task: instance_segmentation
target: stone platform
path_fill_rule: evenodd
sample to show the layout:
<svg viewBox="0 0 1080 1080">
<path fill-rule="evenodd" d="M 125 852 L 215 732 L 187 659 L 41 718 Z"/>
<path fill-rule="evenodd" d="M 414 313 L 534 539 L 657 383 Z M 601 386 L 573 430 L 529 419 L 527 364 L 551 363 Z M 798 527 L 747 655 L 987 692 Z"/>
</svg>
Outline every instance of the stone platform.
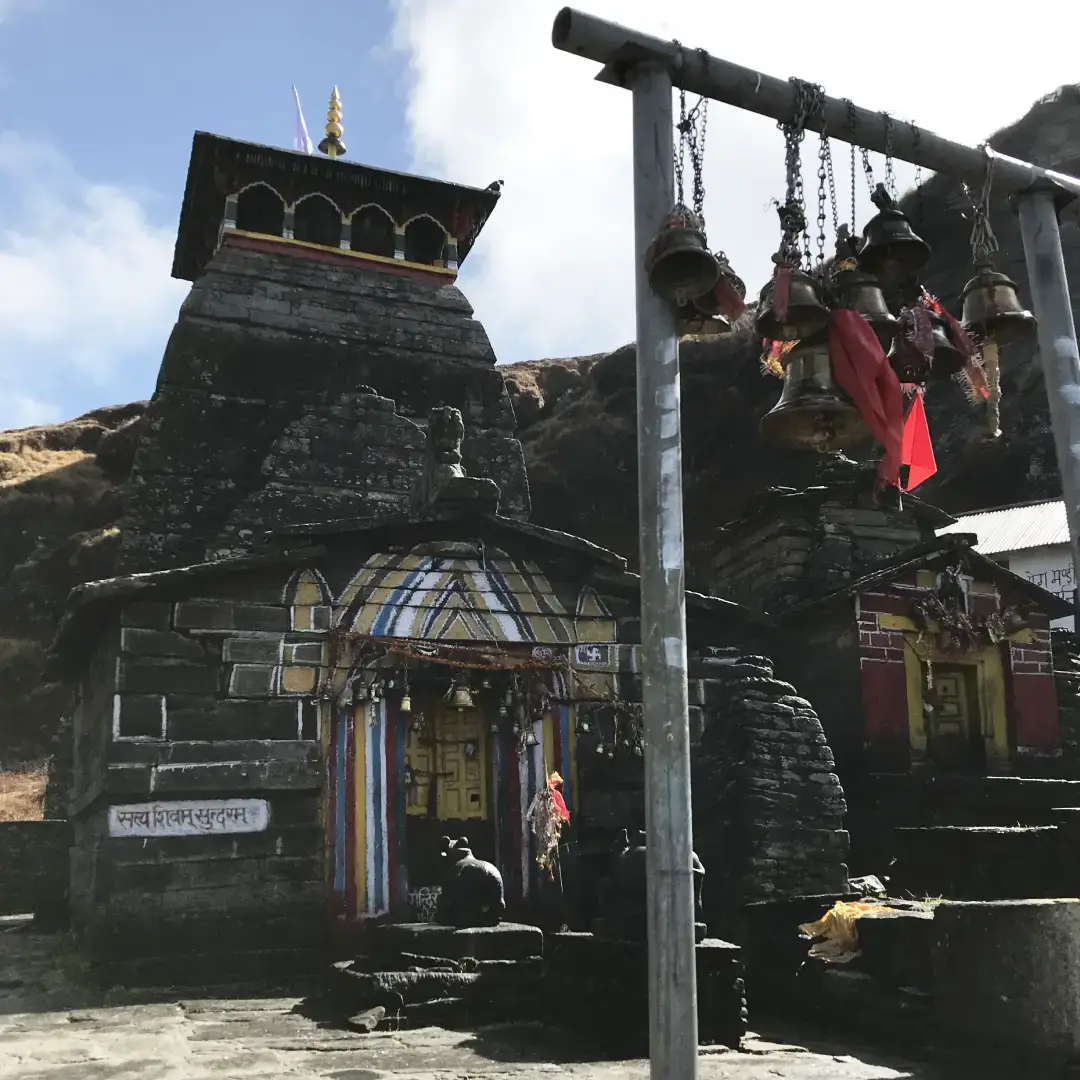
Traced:
<svg viewBox="0 0 1080 1080">
<path fill-rule="evenodd" d="M 647 948 L 645 942 L 617 940 L 588 933 L 563 932 L 546 936 L 545 977 L 550 1022 L 585 1033 L 602 1045 L 623 1054 L 648 1054 L 648 981 Z M 702 1045 L 718 1044 L 738 1049 L 748 1028 L 740 946 L 707 937 L 696 946 L 699 1040 Z"/>
<path fill-rule="evenodd" d="M 496 926 L 459 929 L 431 923 L 383 924 L 368 931 L 365 953 L 354 960 L 333 965 L 327 990 L 344 1011 L 358 1014 L 381 1009 L 380 1023 L 405 1026 L 432 1023 L 468 1024 L 516 1019 L 532 1013 L 542 992 L 544 935 L 536 926 L 504 922 Z"/>
</svg>

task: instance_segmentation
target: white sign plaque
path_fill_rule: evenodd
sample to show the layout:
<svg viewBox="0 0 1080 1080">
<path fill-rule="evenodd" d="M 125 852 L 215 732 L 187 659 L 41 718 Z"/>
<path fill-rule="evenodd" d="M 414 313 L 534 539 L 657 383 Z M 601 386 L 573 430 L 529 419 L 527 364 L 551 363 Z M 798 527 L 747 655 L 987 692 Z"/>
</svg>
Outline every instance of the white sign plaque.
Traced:
<svg viewBox="0 0 1080 1080">
<path fill-rule="evenodd" d="M 269 806 L 265 799 L 229 799 L 225 800 L 198 800 L 166 801 L 110 806 L 108 814 L 108 829 L 110 837 L 171 837 L 252 833 L 266 831 L 269 819 Z"/>
</svg>

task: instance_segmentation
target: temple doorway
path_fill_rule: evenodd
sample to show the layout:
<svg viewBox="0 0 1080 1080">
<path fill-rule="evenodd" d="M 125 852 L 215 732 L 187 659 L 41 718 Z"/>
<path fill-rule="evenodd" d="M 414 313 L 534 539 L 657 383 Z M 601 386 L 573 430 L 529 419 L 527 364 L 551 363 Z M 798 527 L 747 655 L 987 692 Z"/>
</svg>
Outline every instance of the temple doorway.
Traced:
<svg viewBox="0 0 1080 1080">
<path fill-rule="evenodd" d="M 443 870 L 440 859 L 441 837 L 468 837 L 474 854 L 481 859 L 494 860 L 494 831 L 490 800 L 490 746 L 489 725 L 482 708 L 461 710 L 450 707 L 440 699 L 429 700 L 410 719 L 405 758 L 406 814 L 406 852 L 410 888 L 420 888 L 441 884 Z"/>
<path fill-rule="evenodd" d="M 933 664 L 932 687 L 924 691 L 924 722 L 927 738 L 927 757 L 932 764 L 943 769 L 983 768 L 986 763 L 986 747 L 978 681 L 978 668 L 976 664 Z"/>
</svg>

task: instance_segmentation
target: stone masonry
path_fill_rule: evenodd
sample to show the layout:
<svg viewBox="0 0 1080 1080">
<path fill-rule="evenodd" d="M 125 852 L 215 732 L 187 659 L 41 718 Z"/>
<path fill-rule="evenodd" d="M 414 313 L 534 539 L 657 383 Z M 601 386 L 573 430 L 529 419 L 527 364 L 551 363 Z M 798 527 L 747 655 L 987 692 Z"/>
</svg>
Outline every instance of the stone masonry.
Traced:
<svg viewBox="0 0 1080 1080">
<path fill-rule="evenodd" d="M 527 477 L 511 404 L 486 334 L 459 288 L 281 254 L 245 250 L 226 240 L 189 292 L 167 346 L 132 476 L 118 569 L 122 574 L 202 562 L 223 532 L 227 549 L 286 498 L 280 488 L 313 487 L 307 509 L 356 516 L 359 502 L 367 513 L 378 513 L 404 489 L 406 471 L 418 479 L 419 461 L 411 453 L 423 442 L 413 428 L 393 447 L 374 437 L 382 407 L 370 402 L 369 389 L 396 403 L 397 415 L 423 428 L 431 407 L 446 405 L 460 409 L 466 428 L 462 462 L 468 475 L 497 478 L 502 490 L 501 513 L 527 518 L 530 506 Z M 397 453 L 392 471 L 383 467 Z"/>
<path fill-rule="evenodd" d="M 849 835 L 842 829 L 846 805 L 829 746 L 814 708 L 790 684 L 774 679 L 771 663 L 763 657 L 743 657 L 727 668 L 724 678 L 715 682 L 717 699 L 694 757 L 695 846 L 709 874 L 704 895 L 706 921 L 713 922 L 718 908 L 730 911 L 748 902 L 791 896 L 842 892 Z"/>
</svg>

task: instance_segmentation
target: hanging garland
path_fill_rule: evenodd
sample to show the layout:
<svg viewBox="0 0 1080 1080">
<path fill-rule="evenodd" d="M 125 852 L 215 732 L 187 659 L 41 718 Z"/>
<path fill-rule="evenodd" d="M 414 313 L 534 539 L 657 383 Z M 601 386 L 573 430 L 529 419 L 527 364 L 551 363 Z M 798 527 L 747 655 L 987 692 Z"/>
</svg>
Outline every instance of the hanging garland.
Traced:
<svg viewBox="0 0 1080 1080">
<path fill-rule="evenodd" d="M 554 878 L 555 862 L 563 827 L 570 823 L 570 814 L 560 789 L 563 780 L 559 772 L 552 772 L 548 777 L 545 786 L 534 796 L 526 815 L 537 844 L 536 862 L 543 869 L 547 870 L 550 877 Z"/>
</svg>

